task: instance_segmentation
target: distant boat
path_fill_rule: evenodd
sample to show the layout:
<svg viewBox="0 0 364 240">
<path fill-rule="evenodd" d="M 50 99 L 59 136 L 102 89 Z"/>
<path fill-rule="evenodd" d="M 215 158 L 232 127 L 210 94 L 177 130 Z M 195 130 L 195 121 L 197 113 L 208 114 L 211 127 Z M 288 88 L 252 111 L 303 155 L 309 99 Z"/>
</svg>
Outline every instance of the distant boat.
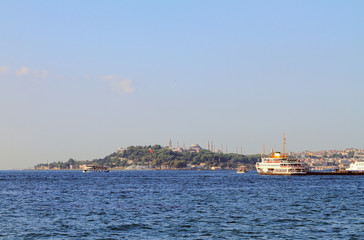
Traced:
<svg viewBox="0 0 364 240">
<path fill-rule="evenodd" d="M 350 164 L 349 168 L 346 169 L 346 171 L 364 172 L 364 161 L 355 161 L 355 162 Z"/>
<path fill-rule="evenodd" d="M 237 171 L 237 173 L 244 173 L 248 172 L 248 168 L 243 165 L 242 166 L 241 165 Z"/>
<path fill-rule="evenodd" d="M 85 172 L 110 172 L 110 170 L 109 170 L 105 167 L 101 166 L 97 166 L 93 165 L 91 166 L 86 166 L 84 170 L 82 171 Z"/>
</svg>

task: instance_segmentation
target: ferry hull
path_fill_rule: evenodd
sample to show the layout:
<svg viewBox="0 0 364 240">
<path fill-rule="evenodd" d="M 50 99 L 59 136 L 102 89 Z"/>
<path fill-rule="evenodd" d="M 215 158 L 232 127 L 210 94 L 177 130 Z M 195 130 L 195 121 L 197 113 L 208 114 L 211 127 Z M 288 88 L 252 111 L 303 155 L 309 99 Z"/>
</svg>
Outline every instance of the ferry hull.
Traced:
<svg viewBox="0 0 364 240">
<path fill-rule="evenodd" d="M 258 171 L 259 175 L 287 175 L 285 176 L 294 175 L 307 175 L 306 172 L 298 173 L 268 173 L 264 172 L 260 173 Z"/>
</svg>

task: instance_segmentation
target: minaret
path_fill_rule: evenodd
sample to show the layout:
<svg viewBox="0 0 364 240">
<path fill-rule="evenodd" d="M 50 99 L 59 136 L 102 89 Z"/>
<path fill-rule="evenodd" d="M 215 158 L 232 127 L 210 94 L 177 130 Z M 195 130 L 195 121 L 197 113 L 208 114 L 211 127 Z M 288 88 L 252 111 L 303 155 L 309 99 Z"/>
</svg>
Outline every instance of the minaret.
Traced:
<svg viewBox="0 0 364 240">
<path fill-rule="evenodd" d="M 170 138 L 169 145 L 169 149 L 172 149 L 172 142 Z"/>
</svg>

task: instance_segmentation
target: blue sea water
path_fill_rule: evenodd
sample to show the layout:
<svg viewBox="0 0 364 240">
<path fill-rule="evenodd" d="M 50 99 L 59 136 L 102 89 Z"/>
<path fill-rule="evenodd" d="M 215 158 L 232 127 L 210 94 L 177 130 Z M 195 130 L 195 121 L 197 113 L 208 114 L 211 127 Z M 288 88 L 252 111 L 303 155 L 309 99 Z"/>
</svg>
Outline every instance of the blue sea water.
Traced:
<svg viewBox="0 0 364 240">
<path fill-rule="evenodd" d="M 109 173 L 84 173 L 76 171 L 0 171 L 0 238 L 7 239 L 189 239 L 364 239 L 364 176 L 260 176 L 254 171 L 239 175 L 233 171 L 113 171 Z"/>
</svg>

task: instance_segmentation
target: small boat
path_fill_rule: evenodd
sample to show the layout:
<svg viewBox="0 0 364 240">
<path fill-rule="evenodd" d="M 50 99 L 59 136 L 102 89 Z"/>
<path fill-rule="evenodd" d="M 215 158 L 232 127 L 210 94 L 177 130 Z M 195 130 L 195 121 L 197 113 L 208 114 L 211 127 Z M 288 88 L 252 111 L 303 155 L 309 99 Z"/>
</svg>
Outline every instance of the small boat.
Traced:
<svg viewBox="0 0 364 240">
<path fill-rule="evenodd" d="M 110 172 L 110 170 L 105 167 L 101 166 L 98 166 L 93 165 L 89 166 L 86 166 L 84 170 L 82 171 L 86 173 L 87 172 Z"/>
<path fill-rule="evenodd" d="M 244 173 L 248 172 L 248 168 L 243 165 L 242 166 L 241 165 L 237 171 L 237 173 Z"/>
</svg>

